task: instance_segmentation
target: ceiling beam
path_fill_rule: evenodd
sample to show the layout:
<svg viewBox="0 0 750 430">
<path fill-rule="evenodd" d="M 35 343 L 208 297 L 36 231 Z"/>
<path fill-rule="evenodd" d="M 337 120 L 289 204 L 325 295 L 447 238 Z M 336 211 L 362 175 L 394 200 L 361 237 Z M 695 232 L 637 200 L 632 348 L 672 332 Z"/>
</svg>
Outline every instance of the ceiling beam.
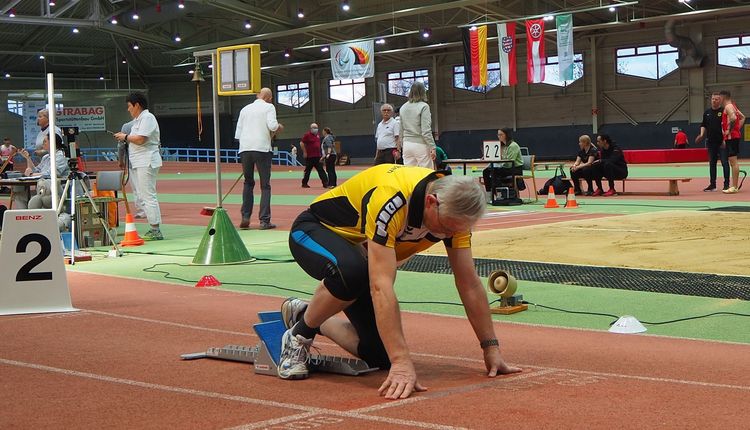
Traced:
<svg viewBox="0 0 750 430">
<path fill-rule="evenodd" d="M 157 37 L 121 26 L 111 24 L 106 21 L 98 21 L 82 19 L 59 18 L 26 16 L 17 16 L 12 18 L 5 16 L 0 16 L 0 24 L 11 24 L 20 25 L 27 24 L 41 26 L 92 28 L 105 32 L 121 36 L 129 37 L 144 42 L 148 42 L 163 47 L 172 48 L 174 45 L 170 39 Z"/>
<path fill-rule="evenodd" d="M 345 20 L 312 25 L 284 30 L 276 32 L 256 35 L 222 42 L 189 47 L 174 51 L 177 53 L 186 53 L 213 49 L 221 47 L 267 40 L 277 38 L 309 33 L 317 31 L 335 29 L 344 27 L 359 26 L 367 23 L 388 20 L 393 20 L 398 18 L 429 13 L 439 11 L 459 8 L 476 4 L 484 4 L 488 0 L 456 0 L 442 3 L 399 10 L 391 12 L 376 14 L 368 16 L 353 18 Z M 219 1 L 217 0 L 206 0 L 209 1 Z"/>
</svg>

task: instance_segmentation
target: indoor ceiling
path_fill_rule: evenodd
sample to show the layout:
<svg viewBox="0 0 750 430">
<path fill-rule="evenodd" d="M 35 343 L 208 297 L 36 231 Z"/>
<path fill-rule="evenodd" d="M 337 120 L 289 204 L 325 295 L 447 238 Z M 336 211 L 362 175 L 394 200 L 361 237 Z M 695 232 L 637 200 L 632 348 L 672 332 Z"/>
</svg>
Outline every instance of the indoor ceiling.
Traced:
<svg viewBox="0 0 750 430">
<path fill-rule="evenodd" d="M 563 0 L 500 1 L 472 0 L 445 1 L 441 0 L 349 0 L 349 11 L 342 10 L 343 0 L 58 0 L 2 0 L 0 10 L 0 72 L 11 76 L 5 79 L 40 79 L 47 72 L 54 72 L 56 77 L 75 79 L 96 79 L 120 73 L 132 73 L 145 82 L 170 80 L 186 74 L 193 64 L 193 52 L 242 43 L 261 43 L 263 69 L 268 73 L 284 75 L 294 68 L 324 67 L 329 54 L 322 50 L 327 44 L 351 40 L 383 37 L 383 43 L 375 46 L 379 57 L 386 61 L 402 63 L 423 55 L 460 50 L 461 35 L 458 27 L 465 24 L 500 21 L 574 10 L 574 25 L 579 33 L 605 32 L 641 21 L 642 25 L 662 25 L 667 16 L 677 14 L 680 21 L 736 14 L 750 15 L 750 6 L 746 0 L 693 0 L 686 2 L 675 0 L 609 1 Z M 430 30 L 429 38 L 421 35 L 426 28 Z M 608 7 L 620 4 L 613 13 Z M 178 33 L 182 41 L 174 41 Z"/>
</svg>

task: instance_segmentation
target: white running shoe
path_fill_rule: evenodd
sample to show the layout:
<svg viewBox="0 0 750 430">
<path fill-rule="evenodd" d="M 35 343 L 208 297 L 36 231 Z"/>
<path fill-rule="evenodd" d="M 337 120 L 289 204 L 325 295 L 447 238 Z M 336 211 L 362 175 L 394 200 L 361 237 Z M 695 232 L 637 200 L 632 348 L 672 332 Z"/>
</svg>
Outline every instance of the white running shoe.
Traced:
<svg viewBox="0 0 750 430">
<path fill-rule="evenodd" d="M 723 193 L 728 194 L 734 194 L 739 192 L 739 190 L 735 187 L 729 187 L 728 189 L 724 190 L 723 189 Z"/>
<path fill-rule="evenodd" d="M 293 335 L 290 329 L 285 332 L 282 338 L 282 346 L 279 364 L 277 370 L 278 376 L 282 379 L 306 379 L 309 374 L 307 363 L 309 358 L 309 349 L 313 341 L 305 338 L 300 335 Z"/>
<path fill-rule="evenodd" d="M 287 329 L 292 328 L 300 318 L 308 306 L 308 303 L 297 298 L 290 297 L 283 302 L 281 306 L 282 319 Z"/>
</svg>

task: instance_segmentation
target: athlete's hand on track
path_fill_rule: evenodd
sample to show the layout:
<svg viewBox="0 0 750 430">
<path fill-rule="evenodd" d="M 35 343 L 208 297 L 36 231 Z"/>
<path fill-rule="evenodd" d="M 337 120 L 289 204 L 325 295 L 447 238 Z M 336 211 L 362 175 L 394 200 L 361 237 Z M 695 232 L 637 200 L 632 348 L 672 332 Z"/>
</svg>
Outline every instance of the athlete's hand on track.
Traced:
<svg viewBox="0 0 750 430">
<path fill-rule="evenodd" d="M 416 372 L 412 362 L 408 359 L 401 362 L 393 362 L 388 376 L 379 389 L 379 394 L 389 399 L 400 399 L 408 398 L 414 392 L 426 391 L 427 389 L 418 382 Z"/>
</svg>

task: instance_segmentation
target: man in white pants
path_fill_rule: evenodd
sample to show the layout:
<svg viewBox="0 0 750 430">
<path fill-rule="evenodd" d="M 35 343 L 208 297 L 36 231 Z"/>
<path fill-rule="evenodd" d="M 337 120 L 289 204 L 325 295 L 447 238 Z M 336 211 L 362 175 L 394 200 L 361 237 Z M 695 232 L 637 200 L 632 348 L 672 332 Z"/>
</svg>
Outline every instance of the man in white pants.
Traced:
<svg viewBox="0 0 750 430">
<path fill-rule="evenodd" d="M 146 97 L 141 92 L 130 93 L 126 98 L 128 112 L 133 119 L 132 126 L 130 133 L 119 132 L 114 135 L 116 139 L 128 143 L 129 159 L 131 171 L 130 181 L 138 196 L 142 202 L 146 217 L 151 227 L 150 231 L 143 235 L 143 240 L 163 240 L 163 235 L 160 229 L 161 215 L 156 190 L 156 181 L 159 170 L 162 165 L 162 159 L 160 153 L 160 132 L 158 123 L 154 115 L 148 111 L 148 103 Z"/>
<path fill-rule="evenodd" d="M 129 152 L 126 145 L 123 141 L 120 145 L 124 147 L 124 150 L 119 151 L 120 163 L 121 168 L 128 167 L 128 182 L 130 182 L 134 197 L 133 200 L 135 212 L 134 216 L 137 219 L 142 219 L 146 218 L 146 214 L 144 208 L 142 200 L 134 183 L 137 180 L 135 172 L 130 164 L 128 157 Z M 121 125 L 121 131 L 127 135 L 131 133 L 134 120 Z"/>
</svg>

